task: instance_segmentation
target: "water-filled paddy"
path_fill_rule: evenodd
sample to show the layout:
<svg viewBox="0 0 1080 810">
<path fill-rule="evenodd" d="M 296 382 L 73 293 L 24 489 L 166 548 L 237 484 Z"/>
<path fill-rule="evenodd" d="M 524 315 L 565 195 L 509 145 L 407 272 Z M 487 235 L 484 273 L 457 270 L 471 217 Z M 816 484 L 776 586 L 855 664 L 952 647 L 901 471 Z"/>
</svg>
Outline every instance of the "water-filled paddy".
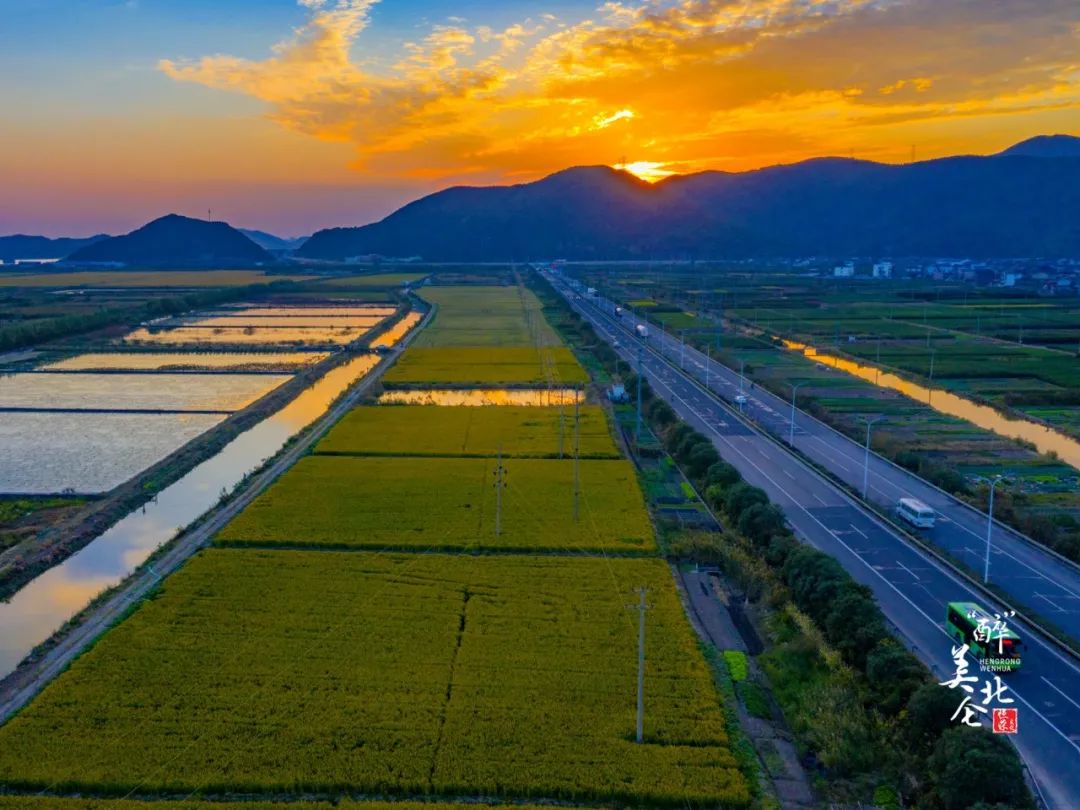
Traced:
<svg viewBox="0 0 1080 810">
<path fill-rule="evenodd" d="M 4 462 L 0 466 L 0 492 L 26 494 L 56 493 L 69 489 L 79 493 L 97 493 L 110 490 L 132 477 L 224 419 L 223 415 L 194 414 L 40 413 L 5 413 L 0 418 L 0 444 L 4 449 Z"/>
<path fill-rule="evenodd" d="M 29 408 L 47 410 L 71 409 L 192 411 L 201 410 L 228 411 L 239 410 L 288 380 L 288 375 L 242 374 L 222 374 L 193 376 L 185 374 L 93 374 L 49 374 L 21 373 L 0 377 L 0 408 Z"/>
<path fill-rule="evenodd" d="M 124 340 L 130 343 L 204 345 L 249 344 L 295 344 L 322 345 L 326 344 L 343 345 L 359 339 L 368 331 L 369 327 L 200 327 L 177 327 L 151 328 L 141 327 L 127 335 Z"/>
<path fill-rule="evenodd" d="M 385 316 L 371 315 L 301 316 L 257 316 L 237 315 L 219 316 L 218 315 L 185 319 L 183 325 L 189 327 L 213 327 L 242 328 L 250 326 L 261 328 L 318 328 L 322 329 L 369 328 L 379 323 Z"/>
<path fill-rule="evenodd" d="M 66 561 L 42 574 L 0 606 L 0 678 L 10 672 L 21 659 L 102 590 L 116 584 L 175 534 L 177 527 L 186 525 L 212 506 L 223 490 L 231 490 L 243 477 L 279 450 L 290 437 L 323 414 L 336 398 L 375 366 L 379 359 L 373 355 L 363 355 L 333 369 L 278 412 L 233 439 L 222 450 L 158 493 L 154 500 L 126 516 Z M 153 416 L 149 419 L 215 420 L 219 417 L 183 416 Z M 65 418 L 85 416 L 100 420 L 100 415 L 44 414 Z M 122 422 L 138 415 L 120 415 L 113 425 L 136 424 Z"/>
<path fill-rule="evenodd" d="M 207 352 L 175 353 L 155 352 L 115 352 L 111 353 L 86 353 L 42 366 L 44 370 L 55 371 L 206 369 L 271 370 L 306 366 L 319 361 L 328 356 L 326 352 L 233 352 L 229 353 Z"/>
</svg>

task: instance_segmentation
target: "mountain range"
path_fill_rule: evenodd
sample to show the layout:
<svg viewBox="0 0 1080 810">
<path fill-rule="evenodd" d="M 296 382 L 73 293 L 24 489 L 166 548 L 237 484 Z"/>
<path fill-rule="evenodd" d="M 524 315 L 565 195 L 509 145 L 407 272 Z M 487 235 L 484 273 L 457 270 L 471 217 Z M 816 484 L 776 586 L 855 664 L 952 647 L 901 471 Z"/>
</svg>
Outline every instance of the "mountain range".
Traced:
<svg viewBox="0 0 1080 810">
<path fill-rule="evenodd" d="M 822 158 L 739 173 L 713 171 L 674 176 L 651 185 L 628 173 L 604 166 L 576 167 L 531 183 L 499 187 L 454 187 L 417 199 L 375 224 L 318 231 L 295 252 L 301 258 L 331 260 L 374 254 L 390 257 L 420 256 L 429 261 L 494 261 L 563 258 L 571 260 L 697 258 L 834 255 L 1011 257 L 1015 256 L 1080 256 L 1080 138 L 1062 135 L 1036 137 L 991 156 L 958 156 L 900 165 L 841 158 Z"/>
<path fill-rule="evenodd" d="M 300 247 L 309 237 L 284 238 L 261 230 L 238 228 L 237 230 L 267 251 L 276 252 L 292 251 Z"/>
<path fill-rule="evenodd" d="M 1080 138 L 1067 135 L 1034 137 L 991 156 L 957 156 L 900 165 L 841 158 L 822 158 L 739 173 L 712 171 L 672 176 L 652 185 L 629 173 L 605 166 L 572 167 L 531 183 L 506 186 L 448 188 L 405 205 L 379 222 L 359 227 L 320 230 L 308 239 L 283 239 L 268 233 L 170 214 L 123 236 L 61 239 L 19 235 L 0 238 L 0 259 L 65 257 L 70 265 L 116 264 L 155 267 L 248 266 L 271 263 L 286 255 L 309 260 L 340 261 L 354 256 L 421 257 L 428 261 L 501 261 L 558 258 L 581 260 L 835 256 L 1080 257 Z"/>
<path fill-rule="evenodd" d="M 46 260 L 58 259 L 68 255 L 82 247 L 109 238 L 104 234 L 83 238 L 51 238 L 42 236 L 17 234 L 0 237 L 0 261 L 31 260 L 37 259 Z"/>
</svg>

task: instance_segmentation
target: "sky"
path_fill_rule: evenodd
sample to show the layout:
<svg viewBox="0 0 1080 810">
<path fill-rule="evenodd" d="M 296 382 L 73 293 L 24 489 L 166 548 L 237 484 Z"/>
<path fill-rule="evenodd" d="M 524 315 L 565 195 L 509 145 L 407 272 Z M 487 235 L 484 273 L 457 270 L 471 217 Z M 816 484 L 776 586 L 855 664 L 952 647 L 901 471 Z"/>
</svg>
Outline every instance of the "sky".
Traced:
<svg viewBox="0 0 1080 810">
<path fill-rule="evenodd" d="M 0 0 L 0 232 L 74 236 L 125 232 L 167 212 L 208 217 L 289 236 L 376 220 L 416 197 L 452 185 L 527 182 L 571 165 L 622 165 L 647 179 L 702 170 L 742 171 L 829 154 L 898 163 L 956 154 L 990 154 L 1035 134 L 1080 133 L 1080 4 L 1073 0 L 664 0 L 596 2 L 519 0 Z"/>
</svg>

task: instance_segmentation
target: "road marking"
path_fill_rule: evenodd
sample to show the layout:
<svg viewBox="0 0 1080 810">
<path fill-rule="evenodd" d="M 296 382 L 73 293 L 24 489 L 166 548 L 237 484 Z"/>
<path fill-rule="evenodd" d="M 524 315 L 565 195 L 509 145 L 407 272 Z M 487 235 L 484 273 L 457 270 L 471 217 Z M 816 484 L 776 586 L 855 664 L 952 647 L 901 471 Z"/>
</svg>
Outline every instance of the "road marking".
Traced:
<svg viewBox="0 0 1080 810">
<path fill-rule="evenodd" d="M 1079 709 L 1080 709 L 1080 703 L 1079 703 L 1058 687 L 1044 676 L 1040 676 L 1041 680 L 1045 682 L 1049 686 L 1060 694 L 1073 705 Z"/>
<path fill-rule="evenodd" d="M 862 531 L 853 524 L 849 523 L 853 531 L 863 536 L 864 540 L 868 538 L 868 535 Z"/>
<path fill-rule="evenodd" d="M 903 563 L 897 561 L 897 565 L 904 570 L 910 575 L 917 581 L 921 581 L 921 578 L 910 569 L 906 567 Z"/>
<path fill-rule="evenodd" d="M 823 505 L 826 506 L 828 505 L 827 502 L 820 497 L 815 493 L 812 492 L 811 495 Z M 831 528 L 830 531 L 832 531 Z"/>
<path fill-rule="evenodd" d="M 793 474 L 785 467 L 783 470 L 784 474 L 786 475 L 793 480 L 795 480 L 795 478 Z"/>
<path fill-rule="evenodd" d="M 1035 597 L 1042 599 L 1053 606 L 1060 612 L 1069 612 L 1050 599 L 1046 596 L 1039 593 L 1035 593 Z"/>
</svg>

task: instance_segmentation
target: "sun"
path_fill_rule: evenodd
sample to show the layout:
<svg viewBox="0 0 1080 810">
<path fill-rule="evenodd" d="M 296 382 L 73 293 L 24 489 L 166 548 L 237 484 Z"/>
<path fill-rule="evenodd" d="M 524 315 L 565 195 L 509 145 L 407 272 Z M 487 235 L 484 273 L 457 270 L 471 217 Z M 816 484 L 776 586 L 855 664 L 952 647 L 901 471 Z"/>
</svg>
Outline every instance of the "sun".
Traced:
<svg viewBox="0 0 1080 810">
<path fill-rule="evenodd" d="M 636 161 L 630 163 L 618 164 L 616 168 L 624 170 L 649 183 L 653 183 L 672 175 L 676 172 L 663 168 L 666 164 L 658 162 L 648 161 Z"/>
</svg>

